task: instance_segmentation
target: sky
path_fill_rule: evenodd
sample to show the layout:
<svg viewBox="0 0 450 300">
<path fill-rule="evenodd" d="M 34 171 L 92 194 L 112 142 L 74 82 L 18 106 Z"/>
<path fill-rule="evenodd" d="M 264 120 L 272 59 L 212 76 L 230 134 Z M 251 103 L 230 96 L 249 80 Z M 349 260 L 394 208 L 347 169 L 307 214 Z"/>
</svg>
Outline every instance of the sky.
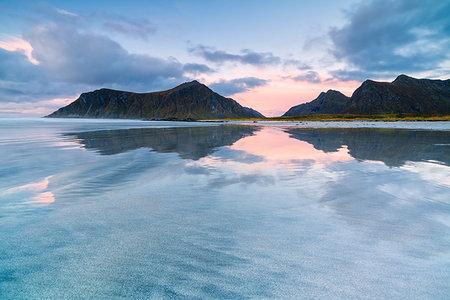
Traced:
<svg viewBox="0 0 450 300">
<path fill-rule="evenodd" d="M 450 73 L 450 0 L 373 0 L 259 1 L 252 0 L 204 1 L 193 0 L 185 1 L 83 1 L 48 1 L 0 0 L 0 117 L 43 116 L 75 100 L 82 93 L 101 88 L 108 88 L 138 92 L 166 90 L 187 81 L 197 80 L 220 94 L 234 99 L 244 106 L 252 107 L 267 116 L 279 116 L 293 106 L 313 100 L 323 91 L 330 89 L 338 90 L 349 96 L 366 79 L 392 82 L 400 73 L 419 78 L 449 79 Z"/>
</svg>

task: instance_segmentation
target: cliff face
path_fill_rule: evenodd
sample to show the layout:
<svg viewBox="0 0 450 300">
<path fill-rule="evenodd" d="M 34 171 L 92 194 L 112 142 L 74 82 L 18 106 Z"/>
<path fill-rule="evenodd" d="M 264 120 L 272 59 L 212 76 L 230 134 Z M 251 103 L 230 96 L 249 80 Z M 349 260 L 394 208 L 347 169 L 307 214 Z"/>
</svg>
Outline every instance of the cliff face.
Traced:
<svg viewBox="0 0 450 300">
<path fill-rule="evenodd" d="M 298 105 L 290 108 L 283 116 L 297 116 L 301 115 L 322 114 L 336 114 L 340 112 L 344 109 L 348 102 L 350 98 L 344 95 L 338 91 L 332 90 L 328 90 L 326 93 L 322 92 L 317 98 L 310 102 Z"/>
<path fill-rule="evenodd" d="M 417 79 L 404 75 L 400 75 L 392 82 L 378 82 L 370 80 L 364 81 L 360 87 L 356 89 L 351 98 L 349 98 L 336 91 L 329 91 L 326 93 L 321 93 L 318 98 L 310 102 L 293 107 L 286 112 L 283 116 L 292 116 L 316 114 L 359 114 L 363 115 L 380 114 L 412 113 L 425 114 L 450 114 L 450 80 L 441 80 Z"/>
<path fill-rule="evenodd" d="M 234 100 L 230 98 L 226 98 L 214 92 L 204 85 L 196 81 L 181 84 L 181 85 L 167 91 L 147 93 L 136 93 L 107 89 L 103 89 L 81 94 L 79 98 L 70 104 L 57 110 L 47 117 L 78 118 L 116 118 L 139 119 L 155 119 L 159 120 L 168 119 L 184 120 L 189 119 L 243 118 L 262 117 L 260 113 L 256 111 L 242 106 Z"/>
</svg>

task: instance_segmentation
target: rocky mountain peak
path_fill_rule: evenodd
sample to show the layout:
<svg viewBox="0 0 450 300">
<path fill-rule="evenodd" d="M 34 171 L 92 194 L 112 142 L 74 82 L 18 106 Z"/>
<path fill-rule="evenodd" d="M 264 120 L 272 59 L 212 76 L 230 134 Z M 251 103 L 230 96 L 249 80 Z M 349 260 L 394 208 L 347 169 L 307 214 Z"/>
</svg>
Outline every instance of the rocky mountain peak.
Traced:
<svg viewBox="0 0 450 300">
<path fill-rule="evenodd" d="M 183 83 L 168 91 L 178 91 L 185 90 L 200 91 L 214 93 L 214 92 L 205 85 L 195 80 L 192 81 Z"/>
<path fill-rule="evenodd" d="M 414 83 L 418 81 L 418 79 L 413 78 L 403 74 L 401 74 L 391 83 L 394 84 L 409 84 Z"/>
</svg>

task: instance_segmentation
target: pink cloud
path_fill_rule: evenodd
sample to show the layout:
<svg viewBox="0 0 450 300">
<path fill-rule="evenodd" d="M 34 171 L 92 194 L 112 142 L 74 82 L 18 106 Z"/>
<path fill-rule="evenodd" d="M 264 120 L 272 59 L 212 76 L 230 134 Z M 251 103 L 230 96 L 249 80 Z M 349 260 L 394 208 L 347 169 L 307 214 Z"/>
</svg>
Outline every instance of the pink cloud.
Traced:
<svg viewBox="0 0 450 300">
<path fill-rule="evenodd" d="M 0 41 L 0 48 L 1 48 L 8 51 L 17 51 L 22 53 L 27 57 L 30 62 L 36 65 L 40 64 L 39 63 L 32 55 L 33 48 L 32 48 L 31 44 L 24 40 L 16 37 L 11 36 L 7 36 L 8 40 L 6 41 Z"/>
</svg>

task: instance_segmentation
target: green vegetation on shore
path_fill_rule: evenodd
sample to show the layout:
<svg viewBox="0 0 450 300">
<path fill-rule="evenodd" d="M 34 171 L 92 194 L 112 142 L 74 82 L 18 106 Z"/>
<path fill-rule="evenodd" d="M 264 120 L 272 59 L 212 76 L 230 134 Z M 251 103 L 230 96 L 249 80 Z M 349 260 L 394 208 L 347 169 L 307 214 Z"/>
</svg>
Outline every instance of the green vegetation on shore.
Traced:
<svg viewBox="0 0 450 300">
<path fill-rule="evenodd" d="M 221 122 L 225 120 L 230 121 L 234 120 L 241 121 L 450 121 L 450 115 L 431 115 L 413 114 L 401 113 L 399 114 L 391 114 L 369 115 L 336 114 L 320 114 L 312 115 L 292 116 L 278 117 L 256 118 L 230 119 L 220 119 Z M 210 121 L 215 121 L 213 120 L 207 120 Z"/>
</svg>

